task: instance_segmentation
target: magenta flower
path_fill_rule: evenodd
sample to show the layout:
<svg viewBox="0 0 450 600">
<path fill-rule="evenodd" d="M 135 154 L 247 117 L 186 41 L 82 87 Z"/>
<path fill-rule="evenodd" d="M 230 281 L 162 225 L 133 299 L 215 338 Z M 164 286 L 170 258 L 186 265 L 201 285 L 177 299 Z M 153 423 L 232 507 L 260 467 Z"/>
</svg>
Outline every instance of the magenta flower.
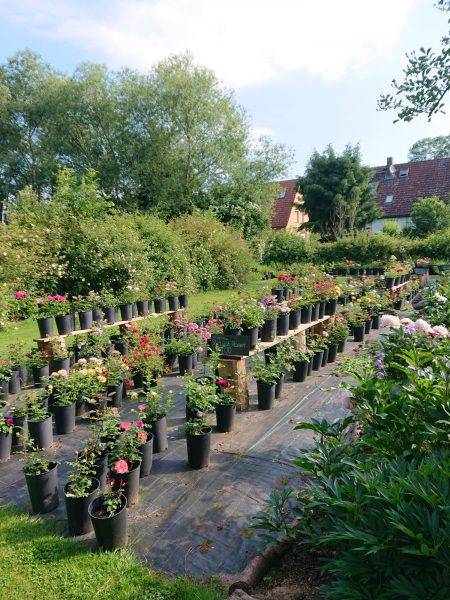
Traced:
<svg viewBox="0 0 450 600">
<path fill-rule="evenodd" d="M 14 294 L 15 298 L 19 300 L 19 299 L 26 298 L 28 297 L 28 293 L 25 291 L 19 291 Z"/>
<path fill-rule="evenodd" d="M 144 408 L 146 408 L 144 404 L 139 404 L 137 408 L 142 411 L 146 409 Z"/>
<path fill-rule="evenodd" d="M 120 424 L 120 428 L 125 431 L 131 429 L 132 425 L 132 423 L 130 422 L 121 422 Z"/>
<path fill-rule="evenodd" d="M 144 422 L 140 420 L 136 422 L 136 427 L 141 428 L 144 426 Z"/>
</svg>

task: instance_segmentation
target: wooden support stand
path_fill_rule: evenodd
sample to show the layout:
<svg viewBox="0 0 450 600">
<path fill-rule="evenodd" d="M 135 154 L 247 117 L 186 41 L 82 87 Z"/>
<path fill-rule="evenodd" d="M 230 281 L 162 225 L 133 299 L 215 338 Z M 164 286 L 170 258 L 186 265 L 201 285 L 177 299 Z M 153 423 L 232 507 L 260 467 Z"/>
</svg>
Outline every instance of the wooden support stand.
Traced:
<svg viewBox="0 0 450 600">
<path fill-rule="evenodd" d="M 237 400 L 237 410 L 241 411 L 249 409 L 249 393 L 247 381 L 246 356 L 234 356 L 224 355 L 219 358 L 222 365 L 219 369 L 219 374 L 221 378 L 226 379 L 231 382 L 234 387 L 232 394 Z M 248 354 L 252 356 L 279 344 L 283 341 L 292 338 L 296 347 L 301 348 L 305 347 L 306 343 L 306 333 L 309 329 L 313 331 L 320 329 L 323 323 L 333 317 L 325 316 L 321 319 L 307 324 L 301 324 L 299 328 L 290 331 L 288 335 L 284 336 L 279 336 L 272 342 L 260 342 L 257 347 Z"/>
</svg>

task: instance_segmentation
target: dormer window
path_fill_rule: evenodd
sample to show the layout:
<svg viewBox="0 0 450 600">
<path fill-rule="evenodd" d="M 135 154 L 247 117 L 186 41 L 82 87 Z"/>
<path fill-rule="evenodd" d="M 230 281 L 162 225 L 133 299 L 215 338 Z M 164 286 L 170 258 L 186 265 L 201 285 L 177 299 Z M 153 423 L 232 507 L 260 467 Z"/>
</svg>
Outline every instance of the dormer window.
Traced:
<svg viewBox="0 0 450 600">
<path fill-rule="evenodd" d="M 399 178 L 403 178 L 407 177 L 409 173 L 409 169 L 402 169 L 400 170 L 399 171 Z"/>
<path fill-rule="evenodd" d="M 393 194 L 387 194 L 385 198 L 385 204 L 389 204 L 393 202 Z"/>
<path fill-rule="evenodd" d="M 285 199 L 286 195 L 286 191 L 287 191 L 285 187 L 280 193 L 279 195 L 279 199 Z"/>
</svg>

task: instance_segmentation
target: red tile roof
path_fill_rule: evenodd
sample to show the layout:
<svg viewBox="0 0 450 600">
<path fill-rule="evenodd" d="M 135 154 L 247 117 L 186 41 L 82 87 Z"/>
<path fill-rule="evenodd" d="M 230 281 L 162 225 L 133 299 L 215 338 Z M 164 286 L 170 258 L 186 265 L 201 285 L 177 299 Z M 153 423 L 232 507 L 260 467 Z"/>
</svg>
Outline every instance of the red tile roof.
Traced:
<svg viewBox="0 0 450 600">
<path fill-rule="evenodd" d="M 289 180 L 285 180 L 277 182 L 281 187 L 287 191 L 284 198 L 276 197 L 274 204 L 274 208 L 272 216 L 272 228 L 284 228 L 287 226 L 293 206 L 293 202 L 295 201 L 296 191 L 297 179 L 293 179 Z"/>
<path fill-rule="evenodd" d="M 376 191 L 377 195 L 377 203 L 386 217 L 392 217 L 409 216 L 412 205 L 417 198 L 437 196 L 448 203 L 450 190 L 450 157 L 448 158 L 436 159 L 398 164 L 394 164 L 395 170 L 395 177 L 386 179 L 386 165 L 376 167 L 373 182 L 378 184 Z M 399 178 L 399 171 L 409 169 L 408 176 Z M 385 204 L 387 194 L 393 194 L 392 203 Z"/>
</svg>

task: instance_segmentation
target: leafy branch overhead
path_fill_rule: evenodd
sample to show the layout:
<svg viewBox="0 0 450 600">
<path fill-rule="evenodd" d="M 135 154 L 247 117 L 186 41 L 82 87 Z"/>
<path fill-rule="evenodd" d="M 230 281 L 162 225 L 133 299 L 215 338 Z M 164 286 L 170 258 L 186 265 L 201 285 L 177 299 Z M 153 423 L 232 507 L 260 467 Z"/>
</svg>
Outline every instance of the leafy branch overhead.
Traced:
<svg viewBox="0 0 450 600">
<path fill-rule="evenodd" d="M 378 101 L 378 110 L 397 110 L 397 118 L 394 122 L 401 120 L 408 122 L 422 114 L 426 114 L 429 121 L 436 113 L 444 113 L 446 97 L 450 89 L 450 34 L 441 37 L 441 47 L 437 53 L 430 48 L 422 47 L 418 50 L 406 55 L 408 62 L 406 67 L 403 71 L 405 79 L 400 83 L 394 79 L 392 83 L 393 93 L 381 95 Z M 446 0 L 439 0 L 437 7 L 444 12 L 450 12 L 450 2 Z M 450 24 L 450 19 L 446 22 Z"/>
</svg>

